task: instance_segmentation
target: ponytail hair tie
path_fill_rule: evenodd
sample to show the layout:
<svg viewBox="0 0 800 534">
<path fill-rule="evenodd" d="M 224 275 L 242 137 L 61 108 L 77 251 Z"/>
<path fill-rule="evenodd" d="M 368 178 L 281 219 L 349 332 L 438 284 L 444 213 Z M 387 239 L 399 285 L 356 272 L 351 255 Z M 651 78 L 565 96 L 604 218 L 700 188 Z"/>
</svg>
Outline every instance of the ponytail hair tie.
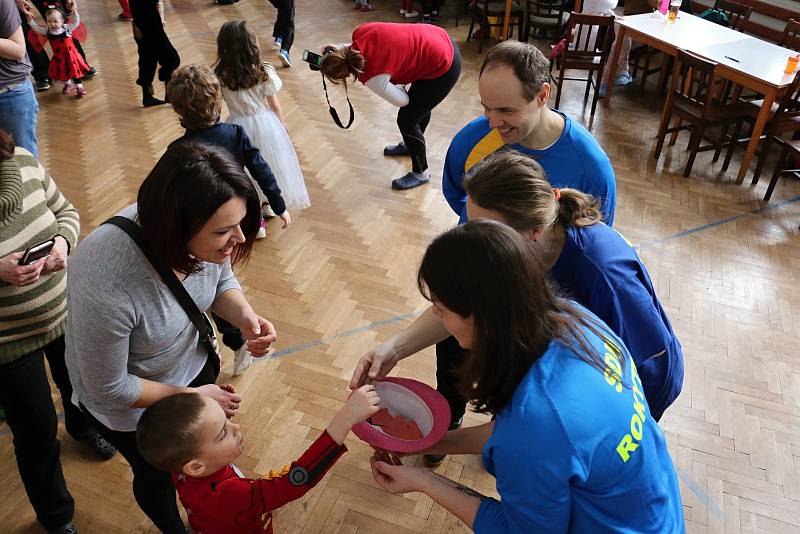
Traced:
<svg viewBox="0 0 800 534">
<path fill-rule="evenodd" d="M 561 197 L 561 194 L 559 189 L 557 188 L 553 188 L 553 190 L 554 196 L 556 201 L 559 201 Z"/>
</svg>

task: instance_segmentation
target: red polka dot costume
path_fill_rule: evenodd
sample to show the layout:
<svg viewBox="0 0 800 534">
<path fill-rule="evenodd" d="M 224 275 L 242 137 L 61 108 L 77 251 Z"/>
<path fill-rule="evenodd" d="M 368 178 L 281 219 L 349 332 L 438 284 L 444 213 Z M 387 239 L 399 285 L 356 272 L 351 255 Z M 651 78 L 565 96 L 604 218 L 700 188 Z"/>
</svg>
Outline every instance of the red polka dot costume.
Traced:
<svg viewBox="0 0 800 534">
<path fill-rule="evenodd" d="M 51 79 L 62 81 L 74 80 L 78 83 L 90 68 L 75 46 L 72 33 L 80 24 L 80 16 L 76 13 L 71 13 L 59 32 L 55 33 L 38 25 L 34 19 L 30 21 L 31 30 L 47 38 L 52 48 L 52 57 L 50 61 L 48 75 Z"/>
</svg>

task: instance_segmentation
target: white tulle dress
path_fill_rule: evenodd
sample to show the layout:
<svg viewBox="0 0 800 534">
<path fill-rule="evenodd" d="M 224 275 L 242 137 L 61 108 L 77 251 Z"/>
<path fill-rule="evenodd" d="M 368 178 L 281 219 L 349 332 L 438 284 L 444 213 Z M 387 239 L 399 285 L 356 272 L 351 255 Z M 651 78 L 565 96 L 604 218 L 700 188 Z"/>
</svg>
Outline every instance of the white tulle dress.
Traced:
<svg viewBox="0 0 800 534">
<path fill-rule="evenodd" d="M 274 68 L 266 64 L 265 69 L 269 80 L 251 88 L 233 91 L 223 87 L 223 95 L 231 114 L 224 122 L 240 125 L 250 138 L 274 173 L 288 209 L 295 211 L 310 207 L 310 200 L 295 150 L 286 130 L 279 119 L 266 102 L 266 97 L 274 95 L 281 89 L 282 83 Z"/>
</svg>

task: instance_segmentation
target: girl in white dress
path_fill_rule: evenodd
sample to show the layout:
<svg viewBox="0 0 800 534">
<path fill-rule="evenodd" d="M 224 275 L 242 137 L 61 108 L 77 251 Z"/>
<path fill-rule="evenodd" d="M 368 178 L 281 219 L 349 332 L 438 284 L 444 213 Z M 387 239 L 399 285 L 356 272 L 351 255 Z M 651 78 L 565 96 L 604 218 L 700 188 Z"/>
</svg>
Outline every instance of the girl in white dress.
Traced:
<svg viewBox="0 0 800 534">
<path fill-rule="evenodd" d="M 223 94 L 231 115 L 224 122 L 240 125 L 258 148 L 275 175 L 288 209 L 295 211 L 310 207 L 310 201 L 296 153 L 285 127 L 277 94 L 282 87 L 282 83 L 274 68 L 261 60 L 260 50 L 256 36 L 249 30 L 245 20 L 226 22 L 220 30 L 217 38 L 218 48 L 218 58 L 215 64 L 215 72 L 222 86 Z"/>
</svg>

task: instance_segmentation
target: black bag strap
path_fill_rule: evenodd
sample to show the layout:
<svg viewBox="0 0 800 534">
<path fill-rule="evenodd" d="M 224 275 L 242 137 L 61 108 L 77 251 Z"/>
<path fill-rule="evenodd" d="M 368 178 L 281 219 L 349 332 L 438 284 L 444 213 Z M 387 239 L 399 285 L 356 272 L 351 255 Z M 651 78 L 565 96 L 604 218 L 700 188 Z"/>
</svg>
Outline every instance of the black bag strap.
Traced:
<svg viewBox="0 0 800 534">
<path fill-rule="evenodd" d="M 346 126 L 343 125 L 335 108 L 331 104 L 328 95 L 324 74 L 322 74 L 322 81 L 327 103 L 329 106 L 329 112 L 335 124 L 342 129 L 349 129 L 354 120 L 354 110 L 350 101 L 346 83 L 345 86 L 346 97 L 349 108 L 349 120 Z"/>
<path fill-rule="evenodd" d="M 178 279 L 173 270 L 159 258 L 155 257 L 144 237 L 140 227 L 130 219 L 122 216 L 115 216 L 102 223 L 116 226 L 124 231 L 137 245 L 175 297 L 193 324 L 200 334 L 200 339 L 215 364 L 215 371 L 219 372 L 219 356 L 214 344 L 215 334 L 207 318 L 199 309 L 183 285 Z"/>
</svg>

